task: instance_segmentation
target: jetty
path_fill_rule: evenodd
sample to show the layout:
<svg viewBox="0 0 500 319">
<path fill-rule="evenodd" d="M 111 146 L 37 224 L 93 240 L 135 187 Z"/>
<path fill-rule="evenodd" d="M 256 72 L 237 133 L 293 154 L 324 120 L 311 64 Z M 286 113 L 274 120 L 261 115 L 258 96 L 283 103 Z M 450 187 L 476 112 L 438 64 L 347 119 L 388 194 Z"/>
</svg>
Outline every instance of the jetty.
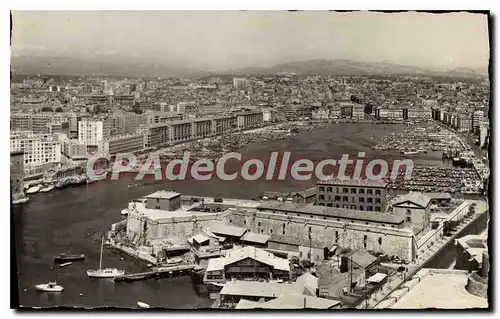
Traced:
<svg viewBox="0 0 500 319">
<path fill-rule="evenodd" d="M 114 282 L 128 282 L 142 280 L 154 277 L 161 277 L 169 275 L 174 276 L 184 274 L 190 272 L 196 268 L 196 264 L 182 264 L 184 265 L 169 266 L 165 266 L 154 269 L 153 270 L 144 272 L 127 274 L 114 277 Z"/>
</svg>

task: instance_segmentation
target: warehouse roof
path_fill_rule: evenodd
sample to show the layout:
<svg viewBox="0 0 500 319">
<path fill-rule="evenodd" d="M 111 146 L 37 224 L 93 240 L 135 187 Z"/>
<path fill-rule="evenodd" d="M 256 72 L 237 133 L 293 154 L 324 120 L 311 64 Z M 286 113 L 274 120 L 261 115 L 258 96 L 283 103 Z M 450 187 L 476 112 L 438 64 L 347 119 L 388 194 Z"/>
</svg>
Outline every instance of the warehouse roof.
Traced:
<svg viewBox="0 0 500 319">
<path fill-rule="evenodd" d="M 302 213 L 312 215 L 329 216 L 329 217 L 346 219 L 368 221 L 392 224 L 400 224 L 404 222 L 404 218 L 401 216 L 397 216 L 392 214 L 379 212 L 368 211 L 364 211 L 332 207 L 311 205 L 307 204 L 300 204 L 285 202 L 266 202 L 257 207 L 258 210 L 263 210 L 280 211 Z"/>
</svg>

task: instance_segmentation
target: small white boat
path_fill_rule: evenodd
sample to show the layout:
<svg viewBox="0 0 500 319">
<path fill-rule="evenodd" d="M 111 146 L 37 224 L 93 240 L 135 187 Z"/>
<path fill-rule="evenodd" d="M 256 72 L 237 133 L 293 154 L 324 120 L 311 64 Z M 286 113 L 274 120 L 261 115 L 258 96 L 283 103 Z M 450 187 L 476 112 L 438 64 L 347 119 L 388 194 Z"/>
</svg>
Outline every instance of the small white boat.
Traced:
<svg viewBox="0 0 500 319">
<path fill-rule="evenodd" d="M 120 270 L 116 268 L 106 268 L 102 269 L 102 258 L 104 242 L 104 237 L 102 237 L 101 247 L 100 260 L 99 269 L 93 270 L 88 270 L 87 273 L 88 277 L 99 278 L 113 278 L 117 276 L 120 276 L 125 274 L 125 270 Z"/>
<path fill-rule="evenodd" d="M 56 284 L 58 283 L 55 282 L 50 282 L 46 284 L 39 284 L 35 286 L 36 290 L 46 292 L 61 292 L 65 289 L 61 286 Z"/>
<path fill-rule="evenodd" d="M 55 188 L 55 186 L 53 185 L 48 185 L 40 189 L 40 192 L 44 193 L 49 192 Z"/>
<path fill-rule="evenodd" d="M 168 258 L 166 262 L 168 264 L 177 264 L 183 262 L 183 258 L 181 257 L 175 257 L 171 258 Z"/>
<path fill-rule="evenodd" d="M 34 187 L 30 187 L 26 192 L 28 194 L 34 194 L 38 192 L 39 192 L 41 187 L 39 186 L 32 186 Z"/>
<path fill-rule="evenodd" d="M 64 267 L 68 266 L 72 264 L 72 262 L 65 262 L 67 263 L 63 263 L 58 266 L 62 268 L 63 267 Z"/>
<path fill-rule="evenodd" d="M 151 306 L 143 302 L 138 301 L 137 304 L 138 307 L 144 309 L 149 309 L 150 307 Z"/>
<path fill-rule="evenodd" d="M 12 204 L 15 205 L 21 204 L 25 203 L 29 201 L 29 198 L 25 197 L 26 198 L 16 199 L 18 200 L 13 200 Z"/>
</svg>

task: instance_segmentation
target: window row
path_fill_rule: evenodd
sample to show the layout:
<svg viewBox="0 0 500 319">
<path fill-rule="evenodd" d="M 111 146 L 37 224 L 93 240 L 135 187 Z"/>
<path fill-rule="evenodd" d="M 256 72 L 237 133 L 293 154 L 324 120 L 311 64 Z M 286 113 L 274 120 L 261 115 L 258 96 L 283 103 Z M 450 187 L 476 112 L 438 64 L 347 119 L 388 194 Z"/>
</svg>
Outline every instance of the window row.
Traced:
<svg viewBox="0 0 500 319">
<path fill-rule="evenodd" d="M 330 200 L 334 199 L 334 201 L 338 201 L 349 202 L 349 197 L 347 196 L 337 196 L 325 195 L 321 194 L 320 196 L 319 194 L 319 200 L 327 200 L 332 201 Z M 355 203 L 357 199 L 360 202 L 365 202 L 365 198 L 367 203 L 374 203 L 372 202 L 379 204 L 381 203 L 381 199 L 376 197 L 377 198 L 367 197 L 368 198 L 362 197 L 353 197 L 355 196 L 351 197 L 351 202 Z"/>
<path fill-rule="evenodd" d="M 365 194 L 371 195 L 375 194 L 380 196 L 382 192 L 381 191 L 380 189 L 375 189 L 375 190 L 370 188 L 365 190 L 364 188 L 347 188 L 345 187 L 341 189 L 340 187 L 335 187 L 335 193 L 341 193 L 348 194 L 346 193 L 355 194 Z M 333 193 L 333 187 L 328 187 L 320 186 L 319 188 L 319 192 L 322 192 Z"/>
</svg>

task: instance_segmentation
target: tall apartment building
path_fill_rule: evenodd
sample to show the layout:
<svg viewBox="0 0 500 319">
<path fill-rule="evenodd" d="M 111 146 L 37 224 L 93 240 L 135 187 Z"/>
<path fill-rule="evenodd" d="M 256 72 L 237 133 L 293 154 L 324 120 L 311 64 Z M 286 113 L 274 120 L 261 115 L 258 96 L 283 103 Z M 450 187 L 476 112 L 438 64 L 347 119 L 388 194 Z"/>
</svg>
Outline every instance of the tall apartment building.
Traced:
<svg viewBox="0 0 500 319">
<path fill-rule="evenodd" d="M 177 142 L 187 140 L 192 138 L 192 121 L 183 120 L 181 121 L 173 121 L 168 123 L 169 128 L 169 132 L 170 142 Z"/>
<path fill-rule="evenodd" d="M 53 134 L 36 134 L 32 132 L 11 132 L 10 141 L 10 148 L 11 152 L 24 152 L 24 162 L 25 166 L 35 166 L 50 163 L 61 163 L 61 142 Z"/>
<path fill-rule="evenodd" d="M 385 212 L 387 197 L 387 183 L 382 181 L 372 181 L 368 179 L 330 179 L 318 181 L 316 186 L 318 190 L 317 195 L 316 205 L 320 206 L 324 206 L 369 211 Z"/>
<path fill-rule="evenodd" d="M 214 118 L 212 118 L 212 133 L 215 134 L 221 134 L 225 132 L 227 132 L 235 128 L 236 126 L 236 118 L 231 116 L 218 116 Z"/>
<path fill-rule="evenodd" d="M 472 129 L 472 119 L 470 115 L 466 114 L 461 114 L 457 116 L 457 127 L 458 131 L 463 132 L 470 132 Z"/>
<path fill-rule="evenodd" d="M 472 128 L 474 132 L 477 132 L 480 126 L 484 119 L 484 112 L 481 110 L 476 110 L 473 112 L 472 119 Z"/>
<path fill-rule="evenodd" d="M 263 122 L 263 113 L 260 111 L 251 111 L 243 113 L 237 115 L 237 127 L 242 129 L 245 128 L 249 128 L 258 126 L 262 124 Z"/>
<path fill-rule="evenodd" d="M 364 111 L 364 107 L 361 105 L 354 105 L 352 109 L 352 119 L 356 121 L 364 120 L 365 113 Z"/>
<path fill-rule="evenodd" d="M 109 124 L 109 120 L 86 120 L 78 122 L 78 139 L 79 143 L 85 144 L 88 146 L 98 146 L 100 141 L 107 139 L 110 135 L 110 131 L 111 127 Z"/>
<path fill-rule="evenodd" d="M 233 87 L 238 90 L 247 90 L 249 87 L 250 89 L 250 80 L 243 78 L 234 78 L 233 81 Z"/>
<path fill-rule="evenodd" d="M 169 133 L 170 133 L 170 129 L 167 123 L 159 123 L 157 124 L 143 125 L 139 128 L 138 132 L 143 135 L 144 145 L 145 148 L 164 146 L 170 142 L 170 138 Z"/>
<path fill-rule="evenodd" d="M 207 136 L 212 135 L 212 119 L 208 118 L 197 118 L 192 120 L 192 131 L 191 136 L 194 138 L 202 138 Z"/>
</svg>

